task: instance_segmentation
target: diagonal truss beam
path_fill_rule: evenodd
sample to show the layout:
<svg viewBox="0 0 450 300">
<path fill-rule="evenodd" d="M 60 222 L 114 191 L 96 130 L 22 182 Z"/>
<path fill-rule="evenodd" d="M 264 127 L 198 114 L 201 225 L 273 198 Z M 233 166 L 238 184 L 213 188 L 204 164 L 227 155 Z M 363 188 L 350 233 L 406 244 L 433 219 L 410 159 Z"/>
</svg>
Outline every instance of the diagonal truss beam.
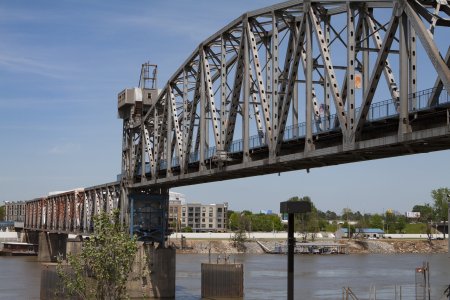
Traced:
<svg viewBox="0 0 450 300">
<path fill-rule="evenodd" d="M 309 14 L 312 20 L 312 24 L 317 38 L 321 54 L 326 71 L 327 80 L 330 82 L 330 91 L 333 97 L 341 129 L 344 134 L 347 130 L 347 124 L 346 115 L 344 110 L 344 106 L 339 90 L 340 90 L 338 84 L 335 72 L 332 64 L 328 46 L 325 41 L 325 37 L 317 17 L 316 14 L 317 11 L 312 7 L 309 10 Z"/>
<path fill-rule="evenodd" d="M 389 26 L 384 37 L 383 43 L 381 47 L 378 52 L 377 58 L 372 73 L 367 89 L 364 94 L 364 96 L 361 108 L 357 118 L 356 125 L 353 132 L 355 135 L 359 135 L 366 120 L 375 92 L 377 86 L 382 72 L 385 66 L 386 59 L 388 55 L 390 48 L 395 37 L 395 33 L 397 29 L 399 24 L 398 9 L 397 3 L 394 7 L 392 15 L 389 24 Z"/>
<path fill-rule="evenodd" d="M 408 17 L 410 22 L 421 42 L 423 47 L 425 50 L 439 77 L 443 85 L 447 91 L 450 91 L 450 70 L 441 55 L 435 43 L 418 14 L 417 14 L 408 1 L 403 0 L 404 10 Z"/>
<path fill-rule="evenodd" d="M 251 54 L 253 59 L 253 64 L 255 68 L 255 75 L 259 93 L 259 99 L 261 100 L 261 104 L 264 117 L 264 122 L 266 131 L 266 135 L 269 141 L 270 146 L 272 139 L 272 128 L 270 120 L 270 109 L 266 94 L 266 92 L 262 77 L 261 67 L 257 49 L 255 37 L 251 29 L 249 23 L 247 26 L 247 33 L 249 42 L 249 46 L 251 50 Z M 253 101 L 255 102 L 256 98 L 254 96 Z M 249 74 L 252 74 L 251 70 Z M 256 113 L 256 107 L 255 109 L 255 115 Z"/>
</svg>

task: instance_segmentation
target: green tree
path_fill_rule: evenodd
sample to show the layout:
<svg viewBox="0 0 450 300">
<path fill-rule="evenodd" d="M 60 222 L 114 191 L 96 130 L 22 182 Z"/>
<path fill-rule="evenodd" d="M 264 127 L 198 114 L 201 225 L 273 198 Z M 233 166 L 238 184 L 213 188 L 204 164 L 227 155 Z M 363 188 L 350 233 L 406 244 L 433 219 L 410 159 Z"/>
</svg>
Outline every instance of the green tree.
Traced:
<svg viewBox="0 0 450 300">
<path fill-rule="evenodd" d="M 5 213 L 6 215 L 5 210 L 5 206 L 3 205 L 4 206 L 0 206 L 0 221 L 4 221 L 5 219 Z"/>
<path fill-rule="evenodd" d="M 238 251 L 242 251 L 242 252 L 246 250 L 246 246 L 245 243 L 247 240 L 246 230 L 250 227 L 249 226 L 251 216 L 251 212 L 245 211 L 241 213 L 236 212 L 233 214 L 233 218 L 237 224 L 233 225 L 236 226 L 235 232 L 232 238 L 233 244 L 233 245 Z"/>
<path fill-rule="evenodd" d="M 444 240 L 445 238 L 445 225 L 448 220 L 448 202 L 450 199 L 449 195 L 450 193 L 450 189 L 448 188 L 438 188 L 440 189 L 432 190 L 431 194 L 434 201 L 433 208 L 434 216 L 435 221 L 440 222 L 444 222 Z"/>
<path fill-rule="evenodd" d="M 115 210 L 112 214 L 101 213 L 101 214 L 94 216 L 94 233 L 83 244 L 80 255 L 73 255 L 69 254 L 67 259 L 68 267 L 60 260 L 57 267 L 57 272 L 61 279 L 65 288 L 71 295 L 75 295 L 82 299 L 123 299 L 127 298 L 126 284 L 130 273 L 137 249 L 137 243 L 135 237 L 130 237 L 129 233 L 125 231 L 120 222 L 119 211 Z"/>
<path fill-rule="evenodd" d="M 425 223 L 432 220 L 433 218 L 433 209 L 430 205 L 430 204 L 427 203 L 423 205 L 415 205 L 412 210 L 414 212 L 419 212 L 420 214 L 420 216 L 419 221 Z"/>
<path fill-rule="evenodd" d="M 395 227 L 398 233 L 403 233 L 406 227 L 407 221 L 406 216 L 398 216 L 397 221 L 395 225 Z"/>
<path fill-rule="evenodd" d="M 370 217 L 370 226 L 373 228 L 383 229 L 383 221 L 384 221 L 382 216 L 378 214 L 375 214 Z"/>
<path fill-rule="evenodd" d="M 311 233 L 312 239 L 314 240 L 316 235 L 320 229 L 318 211 L 314 204 L 308 195 L 301 198 L 296 196 L 289 199 L 288 201 L 305 201 L 311 203 L 311 212 L 307 213 L 296 214 L 295 219 L 295 223 L 294 227 L 296 231 L 303 233 L 303 241 L 306 241 L 307 237 L 307 233 Z"/>
<path fill-rule="evenodd" d="M 330 221 L 336 221 L 338 218 L 337 214 L 333 211 L 327 210 L 325 214 L 326 215 L 326 219 Z"/>
<path fill-rule="evenodd" d="M 189 226 L 185 227 L 181 230 L 181 231 L 185 233 L 192 233 L 193 231 L 193 229 Z"/>
</svg>

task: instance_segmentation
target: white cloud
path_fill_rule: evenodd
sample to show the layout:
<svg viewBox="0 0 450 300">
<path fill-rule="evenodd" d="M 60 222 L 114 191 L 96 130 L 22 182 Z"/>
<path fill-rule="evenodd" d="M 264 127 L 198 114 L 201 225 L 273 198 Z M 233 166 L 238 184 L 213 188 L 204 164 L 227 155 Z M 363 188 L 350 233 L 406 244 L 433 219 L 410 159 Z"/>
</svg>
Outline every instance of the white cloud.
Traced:
<svg viewBox="0 0 450 300">
<path fill-rule="evenodd" d="M 81 147 L 81 145 L 76 143 L 68 142 L 63 144 L 53 146 L 49 151 L 50 154 L 59 155 L 71 154 L 76 152 L 80 151 Z"/>
<path fill-rule="evenodd" d="M 0 53 L 0 65 L 7 67 L 11 71 L 18 72 L 22 72 L 34 74 L 49 77 L 56 79 L 61 79 L 65 77 L 62 73 L 64 69 L 55 65 L 43 62 L 41 60 L 34 58 L 28 58 L 16 55 L 4 54 Z"/>
</svg>

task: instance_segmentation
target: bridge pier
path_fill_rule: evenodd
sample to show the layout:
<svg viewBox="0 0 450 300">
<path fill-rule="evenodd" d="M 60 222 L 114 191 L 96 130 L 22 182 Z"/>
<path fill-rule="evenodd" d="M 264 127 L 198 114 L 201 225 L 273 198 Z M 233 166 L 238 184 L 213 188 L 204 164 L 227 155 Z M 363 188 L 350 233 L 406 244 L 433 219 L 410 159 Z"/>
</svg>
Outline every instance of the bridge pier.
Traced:
<svg viewBox="0 0 450 300">
<path fill-rule="evenodd" d="M 154 298 L 175 298 L 175 288 L 176 250 L 173 248 L 155 248 L 152 244 L 139 242 L 138 248 L 128 282 L 127 287 L 130 298 L 145 298 L 149 297 Z"/>
<path fill-rule="evenodd" d="M 67 245 L 68 234 L 51 233 L 43 232 L 39 232 L 39 240 L 38 261 L 43 262 L 56 262 L 59 254 L 64 258 L 66 257 L 66 253 Z"/>
</svg>

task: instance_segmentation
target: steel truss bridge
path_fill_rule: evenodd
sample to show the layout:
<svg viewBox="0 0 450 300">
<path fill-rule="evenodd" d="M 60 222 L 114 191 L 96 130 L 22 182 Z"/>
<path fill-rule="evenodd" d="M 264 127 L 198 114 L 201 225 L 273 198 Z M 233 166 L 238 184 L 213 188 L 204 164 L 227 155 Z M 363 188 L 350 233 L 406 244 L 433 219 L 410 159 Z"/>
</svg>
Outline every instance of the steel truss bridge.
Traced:
<svg viewBox="0 0 450 300">
<path fill-rule="evenodd" d="M 113 207 L 120 207 L 125 221 L 136 227 L 139 213 L 149 216 L 156 211 L 158 218 L 152 218 L 150 239 L 162 241 L 167 228 L 167 197 L 168 189 L 179 186 L 382 158 L 450 149 L 450 43 L 450 5 L 444 0 L 352 1 L 289 1 L 244 14 L 201 43 L 159 91 L 157 82 L 157 66 L 146 63 L 142 66 L 139 87 L 125 90 L 118 95 L 119 116 L 123 119 L 122 182 L 72 192 L 72 196 L 52 196 L 29 202 L 25 227 L 43 230 L 90 231 L 92 214 Z M 138 204 L 146 201 L 154 206 Z M 75 220 L 69 216 L 81 216 Z"/>
</svg>

